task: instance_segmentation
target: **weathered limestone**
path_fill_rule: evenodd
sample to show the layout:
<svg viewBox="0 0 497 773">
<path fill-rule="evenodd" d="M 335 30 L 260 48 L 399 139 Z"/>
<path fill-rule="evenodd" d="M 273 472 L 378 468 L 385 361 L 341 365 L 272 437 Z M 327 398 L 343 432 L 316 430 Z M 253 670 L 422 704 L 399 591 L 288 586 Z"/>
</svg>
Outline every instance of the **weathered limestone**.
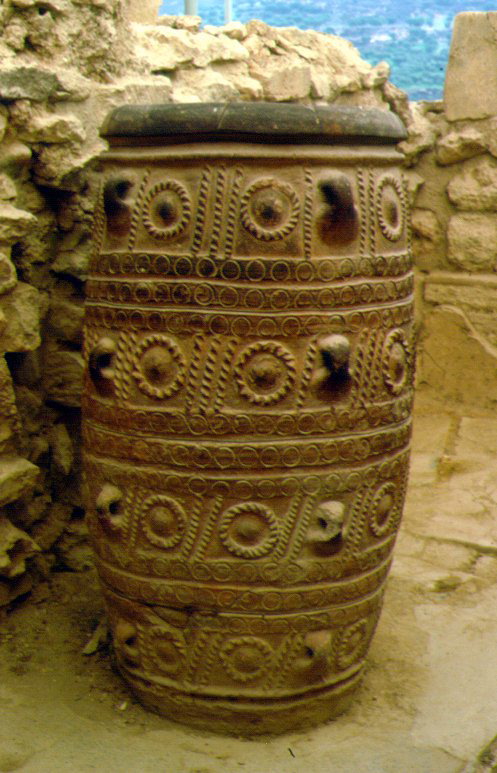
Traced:
<svg viewBox="0 0 497 773">
<path fill-rule="evenodd" d="M 482 132 L 476 127 L 468 126 L 459 132 L 453 131 L 439 138 L 436 145 L 436 159 L 438 163 L 446 165 L 456 163 L 480 154 L 486 149 L 486 145 L 485 138 Z"/>
<path fill-rule="evenodd" d="M 447 408 L 461 414 L 465 411 L 474 411 L 477 405 L 479 412 L 494 412 L 497 405 L 497 348 L 489 344 L 473 327 L 464 313 L 457 306 L 442 305 L 425 314 L 421 333 L 418 380 L 419 388 L 426 397 L 439 401 L 441 393 Z"/>
<path fill-rule="evenodd" d="M 33 487 L 39 472 L 38 468 L 27 460 L 19 457 L 3 457 L 1 461 L 0 472 L 0 507 L 4 505 L 12 502 L 29 492 Z"/>
<path fill-rule="evenodd" d="M 446 117 L 450 121 L 457 121 L 463 119 L 482 119 L 495 115 L 497 102 L 497 50 L 496 46 L 497 30 L 497 12 L 470 12 L 457 15 L 454 25 L 452 42 L 445 82 L 444 100 Z"/>
<path fill-rule="evenodd" d="M 127 7 L 127 15 L 130 21 L 146 24 L 155 24 L 158 19 L 159 8 L 161 4 L 161 0 L 128 0 Z"/>
<path fill-rule="evenodd" d="M 36 349 L 41 343 L 39 327 L 39 292 L 32 286 L 26 283 L 18 282 L 11 292 L 0 296 L 0 308 L 8 323 L 0 337 L 0 345 L 3 352 L 23 352 Z"/>
<path fill-rule="evenodd" d="M 493 347 L 497 347 L 497 329 L 495 325 L 495 308 L 497 304 L 497 277 L 493 274 L 474 274 L 470 276 L 460 273 L 438 272 L 432 272 L 425 281 L 423 287 L 423 297 L 426 302 L 438 307 L 450 306 L 461 311 L 481 341 L 486 341 Z"/>
<path fill-rule="evenodd" d="M 76 408 L 81 405 L 81 401 L 83 374 L 83 360 L 80 352 L 60 349 L 52 344 L 48 344 L 45 349 L 44 358 L 43 387 L 48 399 L 67 407 Z"/>
<path fill-rule="evenodd" d="M 440 251 L 443 249 L 444 235 L 442 224 L 435 213 L 428 209 L 417 208 L 412 211 L 413 250 L 416 266 L 420 269 L 430 268 L 436 265 Z"/>
<path fill-rule="evenodd" d="M 448 197 L 457 209 L 469 211 L 495 211 L 497 207 L 497 161 L 486 156 L 466 163 L 463 167 L 462 172 L 453 177 L 447 189 Z"/>
<path fill-rule="evenodd" d="M 7 596 L 7 587 L 2 580 L 16 578 L 23 574 L 26 570 L 26 561 L 40 550 L 39 546 L 24 532 L 11 524 L 7 518 L 0 516 L 0 607 L 5 601 L 5 596 Z"/>
<path fill-rule="evenodd" d="M 464 213 L 450 218 L 447 235 L 448 245 L 448 260 L 456 266 L 465 271 L 494 271 L 497 267 L 497 224 L 495 216 L 490 214 L 482 214 Z"/>
</svg>

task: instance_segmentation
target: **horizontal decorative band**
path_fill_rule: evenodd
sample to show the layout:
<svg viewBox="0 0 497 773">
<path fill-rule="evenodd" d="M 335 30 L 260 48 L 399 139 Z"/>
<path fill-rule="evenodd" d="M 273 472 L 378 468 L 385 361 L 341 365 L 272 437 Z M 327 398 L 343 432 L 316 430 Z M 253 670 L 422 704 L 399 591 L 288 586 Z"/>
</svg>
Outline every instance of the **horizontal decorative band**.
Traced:
<svg viewBox="0 0 497 773">
<path fill-rule="evenodd" d="M 260 470 L 243 472 L 243 479 L 236 473 L 203 471 L 194 473 L 188 470 L 166 470 L 156 467 L 130 465 L 124 458 L 114 459 L 96 455 L 96 449 L 88 446 L 85 455 L 85 467 L 88 477 L 98 479 L 103 476 L 119 486 L 138 486 L 172 495 L 184 495 L 218 497 L 231 497 L 241 500 L 261 499 L 268 500 L 294 496 L 300 491 L 308 495 L 317 494 L 323 497 L 332 497 L 354 490 L 368 482 L 377 483 L 404 474 L 409 461 L 409 454 L 407 448 L 400 453 L 386 454 L 378 460 L 358 465 L 353 463 L 331 471 L 327 469 L 318 473 L 301 469 L 285 470 L 278 474 L 266 472 L 262 478 Z"/>
<path fill-rule="evenodd" d="M 153 280 L 126 281 L 120 280 L 105 281 L 101 280 L 89 280 L 86 285 L 86 295 L 88 300 L 100 303 L 131 304 L 159 307 L 166 311 L 180 307 L 205 308 L 211 310 L 240 310 L 253 311 L 270 309 L 275 311 L 288 310 L 294 311 L 347 308 L 351 306 L 380 305 L 411 297 L 414 287 L 413 276 L 401 279 L 351 283 L 323 288 L 281 286 L 277 289 L 261 287 L 251 288 L 219 285 L 212 282 L 192 283 L 174 281 L 168 282 Z"/>
<path fill-rule="evenodd" d="M 183 280 L 187 278 L 231 283 L 235 281 L 246 282 L 272 282 L 280 286 L 287 282 L 294 283 L 321 282 L 327 285 L 333 281 L 349 282 L 354 279 L 368 279 L 398 277 L 407 274 L 412 268 L 412 256 L 408 253 L 391 255 L 348 257 L 306 260 L 292 259 L 271 259 L 265 258 L 235 259 L 211 256 L 194 256 L 189 253 L 177 254 L 146 252 L 104 252 L 94 258 L 90 268 L 90 278 L 105 276 L 116 278 L 167 279 Z"/>
<path fill-rule="evenodd" d="M 387 328 L 403 325 L 412 322 L 414 310 L 413 302 L 410 298 L 407 302 L 392 304 L 387 307 L 360 310 L 356 309 L 339 313 L 317 314 L 306 312 L 296 312 L 291 315 L 282 315 L 275 311 L 272 315 L 253 314 L 241 315 L 231 312 L 219 314 L 204 311 L 176 311 L 165 314 L 161 311 L 142 308 L 97 305 L 89 301 L 86 308 L 86 324 L 115 330 L 165 332 L 175 335 L 189 335 L 203 331 L 213 335 L 228 335 L 243 338 L 251 335 L 265 338 L 282 337 L 305 337 L 335 332 L 356 332 L 364 329 Z"/>
<path fill-rule="evenodd" d="M 209 586 L 194 581 L 189 583 L 135 576 L 110 565 L 101 559 L 97 559 L 97 569 L 102 580 L 105 584 L 123 594 L 128 598 L 140 600 L 146 603 L 177 607 L 186 607 L 194 605 L 208 609 L 222 609 L 226 612 L 252 612 L 256 608 L 261 616 L 317 610 L 324 609 L 331 624 L 343 623 L 357 618 L 359 614 L 357 609 L 381 593 L 389 568 L 389 562 L 367 578 L 353 579 L 350 591 L 346 590 L 346 583 L 334 585 L 324 584 L 319 586 L 291 589 L 223 587 Z"/>
<path fill-rule="evenodd" d="M 329 406 L 326 411 L 302 411 L 298 413 L 275 413 L 265 412 L 257 415 L 240 413 L 234 416 L 219 412 L 215 414 L 185 413 L 168 409 L 143 409 L 114 405 L 87 394 L 83 398 L 83 415 L 93 423 L 141 434 L 169 437 L 241 437 L 263 437 L 268 436 L 289 437 L 330 435 L 350 430 L 363 431 L 377 427 L 392 426 L 406 420 L 410 414 L 412 403 L 412 389 L 395 399 L 354 407 Z"/>
<path fill-rule="evenodd" d="M 250 589 L 259 583 L 274 590 L 283 588 L 285 592 L 298 592 L 307 585 L 319 588 L 322 583 L 336 590 L 337 596 L 344 601 L 357 599 L 361 594 L 366 595 L 383 582 L 388 572 L 395 534 L 391 534 L 378 545 L 356 554 L 336 555 L 325 560 L 290 561 L 286 560 L 253 562 L 236 560 L 189 560 L 161 555 L 135 552 L 131 557 L 112 541 L 96 540 L 95 551 L 101 560 L 108 568 L 143 581 L 144 585 L 164 579 L 172 583 L 191 582 L 206 586 L 210 584 L 217 585 L 219 590 L 235 583 L 239 593 L 245 587 Z"/>
<path fill-rule="evenodd" d="M 199 443 L 195 441 L 171 441 L 155 438 L 144 438 L 121 434 L 93 426 L 88 420 L 83 428 L 83 436 L 87 449 L 98 455 L 141 463 L 152 463 L 185 470 L 239 470 L 243 475 L 247 471 L 261 471 L 277 469 L 312 468 L 329 467 L 336 464 L 357 462 L 407 447 L 410 437 L 410 421 L 390 430 L 380 430 L 375 433 L 355 435 L 351 437 L 321 440 L 316 438 L 311 442 L 295 441 L 291 444 L 275 441 L 268 443 L 235 443 L 229 444 Z"/>
</svg>

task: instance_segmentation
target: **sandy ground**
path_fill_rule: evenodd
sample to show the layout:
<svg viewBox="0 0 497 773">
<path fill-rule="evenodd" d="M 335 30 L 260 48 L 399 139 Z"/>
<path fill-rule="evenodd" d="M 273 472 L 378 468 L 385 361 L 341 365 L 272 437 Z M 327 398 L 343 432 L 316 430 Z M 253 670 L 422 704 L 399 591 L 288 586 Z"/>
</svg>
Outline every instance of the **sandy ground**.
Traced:
<svg viewBox="0 0 497 773">
<path fill-rule="evenodd" d="M 13 609 L 0 633 L 0 770 L 28 773 L 153 773 L 301 773 L 477 773 L 494 770 L 491 749 L 478 762 L 476 757 L 497 732 L 497 459 L 497 420 L 429 414 L 417 410 L 412 471 L 404 521 L 388 586 L 383 614 L 371 648 L 366 675 L 351 711 L 337 720 L 306 732 L 254 740 L 221 737 L 195 731 L 146 712 L 131 698 L 115 670 L 106 644 L 90 656 L 82 652 L 102 616 L 102 607 L 95 573 L 54 575 L 46 594 L 39 592 L 37 601 Z"/>
</svg>

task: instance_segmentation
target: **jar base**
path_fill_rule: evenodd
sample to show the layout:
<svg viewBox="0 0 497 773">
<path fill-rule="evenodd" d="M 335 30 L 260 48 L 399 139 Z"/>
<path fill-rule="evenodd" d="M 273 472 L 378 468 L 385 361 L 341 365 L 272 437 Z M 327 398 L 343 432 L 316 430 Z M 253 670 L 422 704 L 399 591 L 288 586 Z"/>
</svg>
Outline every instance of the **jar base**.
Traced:
<svg viewBox="0 0 497 773">
<path fill-rule="evenodd" d="M 130 680 L 128 674 L 120 672 L 134 694 L 143 706 L 166 718 L 184 725 L 219 734 L 240 736 L 269 735 L 299 731 L 308 727 L 324 723 L 339 716 L 350 707 L 362 677 L 361 670 L 347 680 L 336 685 L 329 686 L 311 696 L 291 697 L 285 699 L 271 698 L 249 701 L 238 698 L 214 698 L 176 692 L 157 684 L 144 686 L 137 679 Z"/>
</svg>

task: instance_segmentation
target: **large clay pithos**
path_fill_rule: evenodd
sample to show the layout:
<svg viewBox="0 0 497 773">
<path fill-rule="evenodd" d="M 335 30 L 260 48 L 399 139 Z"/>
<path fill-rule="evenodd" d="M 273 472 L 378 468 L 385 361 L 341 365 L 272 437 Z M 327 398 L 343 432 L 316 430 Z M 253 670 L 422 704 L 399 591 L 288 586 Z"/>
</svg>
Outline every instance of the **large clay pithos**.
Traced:
<svg viewBox="0 0 497 773">
<path fill-rule="evenodd" d="M 278 732 L 334 717 L 347 706 L 358 683 L 378 617 L 405 495 L 412 396 L 413 296 L 406 189 L 395 144 L 405 136 L 401 123 L 389 111 L 269 104 L 125 106 L 111 113 L 103 132 L 111 147 L 102 157 L 102 190 L 95 222 L 95 252 L 87 285 L 85 344 L 87 368 L 84 401 L 84 439 L 89 521 L 119 669 L 142 702 L 168 717 L 205 728 L 234 733 Z"/>
</svg>

